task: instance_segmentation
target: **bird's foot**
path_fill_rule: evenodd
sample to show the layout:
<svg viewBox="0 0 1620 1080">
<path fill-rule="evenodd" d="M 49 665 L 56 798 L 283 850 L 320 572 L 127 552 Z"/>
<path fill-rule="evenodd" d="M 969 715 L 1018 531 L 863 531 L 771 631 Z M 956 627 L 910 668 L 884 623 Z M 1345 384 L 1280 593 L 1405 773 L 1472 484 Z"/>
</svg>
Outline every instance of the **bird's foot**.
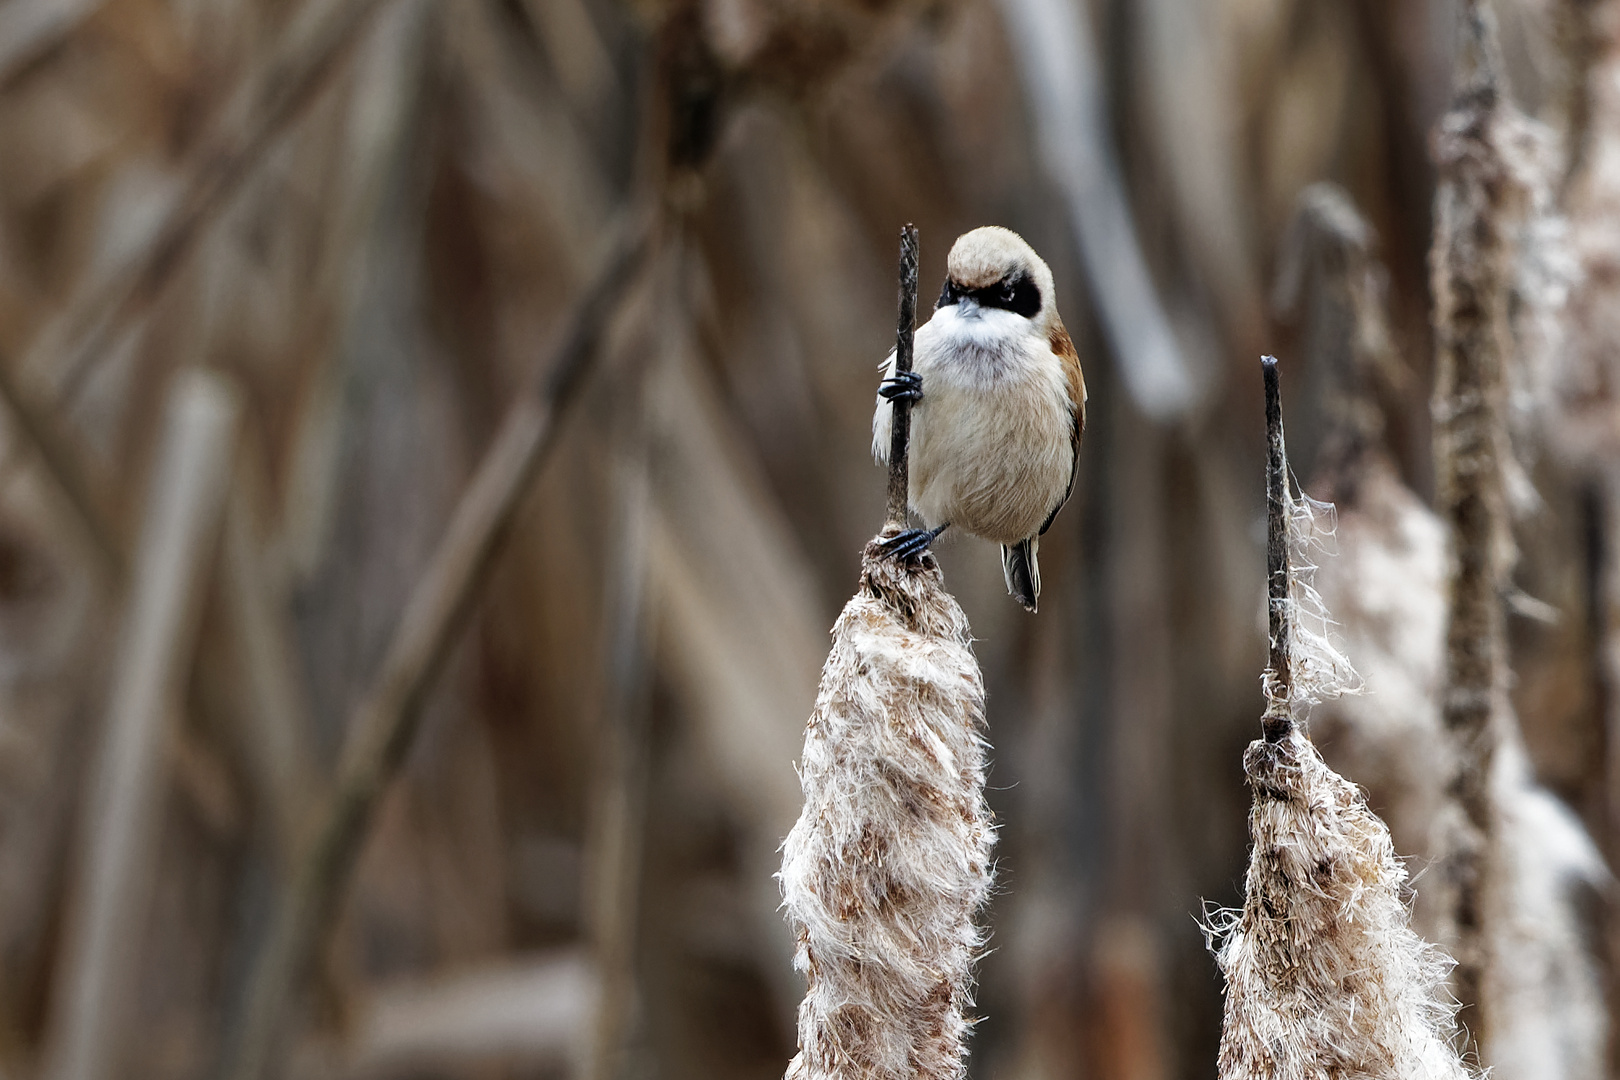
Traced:
<svg viewBox="0 0 1620 1080">
<path fill-rule="evenodd" d="M 889 401 L 905 400 L 915 403 L 923 398 L 921 375 L 915 371 L 898 372 L 882 382 L 878 390 L 879 395 Z"/>
<path fill-rule="evenodd" d="M 906 529 L 895 535 L 878 541 L 881 557 L 894 559 L 902 562 L 916 559 L 926 552 L 933 541 L 949 526 L 947 522 L 932 530 L 924 529 Z"/>
</svg>

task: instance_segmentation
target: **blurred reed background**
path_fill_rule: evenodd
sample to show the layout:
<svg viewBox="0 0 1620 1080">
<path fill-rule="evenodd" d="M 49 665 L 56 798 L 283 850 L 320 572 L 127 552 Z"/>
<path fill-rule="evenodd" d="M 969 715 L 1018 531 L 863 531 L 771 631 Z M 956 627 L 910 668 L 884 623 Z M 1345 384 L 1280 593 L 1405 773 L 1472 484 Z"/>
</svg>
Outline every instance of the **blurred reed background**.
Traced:
<svg viewBox="0 0 1620 1080">
<path fill-rule="evenodd" d="M 794 768 L 832 622 L 882 515 L 884 478 L 867 449 L 878 362 L 892 344 L 897 227 L 920 225 L 926 301 L 956 234 L 986 222 L 1018 229 L 1051 263 L 1092 394 L 1076 498 L 1041 544 L 1047 594 L 1033 619 L 1006 598 L 991 547 L 959 536 L 939 545 L 947 581 L 970 615 L 988 685 L 998 869 L 971 1070 L 977 1078 L 1149 1080 L 1214 1076 L 1222 986 L 1196 923 L 1204 903 L 1235 904 L 1245 862 L 1243 747 L 1257 732 L 1265 635 L 1260 351 L 1283 357 L 1294 468 L 1309 490 L 1370 508 L 1321 586 L 1369 683 L 1386 667 L 1406 693 L 1358 698 L 1316 717 L 1327 758 L 1370 791 L 1422 888 L 1438 779 L 1435 658 L 1419 655 L 1443 624 L 1444 533 L 1432 517 L 1431 134 L 1451 95 L 1459 3 L 1442 0 L 0 0 L 0 1078 L 536 1077 L 768 1080 L 791 1058 L 798 983 L 773 873 L 801 800 Z M 1554 960 L 1601 1048 L 1611 883 L 1596 852 L 1620 854 L 1620 320 L 1620 2 L 1498 0 L 1508 94 L 1541 123 L 1553 303 L 1521 295 L 1515 340 L 1542 346 L 1512 395 L 1520 560 L 1510 601 L 1512 690 L 1536 800 L 1523 851 L 1574 835 L 1572 863 L 1547 881 L 1589 978 Z M 1600 1054 L 1510 1074 L 1607 1076 Z M 1345 439 L 1379 463 L 1346 483 Z"/>
</svg>

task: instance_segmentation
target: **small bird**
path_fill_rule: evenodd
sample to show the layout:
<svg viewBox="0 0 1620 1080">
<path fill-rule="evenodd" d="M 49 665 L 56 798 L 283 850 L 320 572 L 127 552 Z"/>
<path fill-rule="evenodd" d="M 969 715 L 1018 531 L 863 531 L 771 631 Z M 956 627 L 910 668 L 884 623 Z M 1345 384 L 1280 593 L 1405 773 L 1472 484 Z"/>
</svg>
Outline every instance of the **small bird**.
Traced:
<svg viewBox="0 0 1620 1080">
<path fill-rule="evenodd" d="M 885 363 L 873 425 L 873 456 L 887 464 L 894 399 L 912 400 L 908 503 L 931 528 L 906 530 L 886 543 L 886 555 L 903 558 L 919 555 L 949 525 L 1000 544 L 1008 592 L 1029 611 L 1036 612 L 1039 598 L 1038 542 L 1072 492 L 1085 420 L 1086 389 L 1079 357 L 1057 311 L 1052 274 L 1043 260 L 1017 233 L 989 225 L 959 236 L 948 255 L 946 279 L 931 319 L 915 332 L 913 372 L 896 376 L 894 352 Z"/>
</svg>

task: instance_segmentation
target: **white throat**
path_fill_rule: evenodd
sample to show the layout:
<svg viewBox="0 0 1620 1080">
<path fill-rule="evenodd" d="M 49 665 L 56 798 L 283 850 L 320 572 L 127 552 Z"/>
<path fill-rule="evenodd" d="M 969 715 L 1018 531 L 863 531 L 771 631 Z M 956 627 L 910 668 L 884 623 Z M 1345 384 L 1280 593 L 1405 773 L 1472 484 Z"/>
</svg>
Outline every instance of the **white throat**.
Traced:
<svg viewBox="0 0 1620 1080">
<path fill-rule="evenodd" d="M 919 351 L 926 349 L 933 363 L 977 378 L 992 377 L 1023 365 L 1029 346 L 1040 343 L 1035 321 L 1001 308 L 979 308 L 964 315 L 956 304 L 936 309 L 929 322 L 919 332 Z"/>
</svg>

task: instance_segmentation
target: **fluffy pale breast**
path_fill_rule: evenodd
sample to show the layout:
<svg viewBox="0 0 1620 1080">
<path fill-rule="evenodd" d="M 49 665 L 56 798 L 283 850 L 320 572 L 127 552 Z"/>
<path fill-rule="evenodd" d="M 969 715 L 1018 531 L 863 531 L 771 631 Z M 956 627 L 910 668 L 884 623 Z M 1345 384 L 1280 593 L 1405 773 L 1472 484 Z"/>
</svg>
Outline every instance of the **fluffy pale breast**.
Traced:
<svg viewBox="0 0 1620 1080">
<path fill-rule="evenodd" d="M 951 319 L 936 319 L 917 331 L 915 368 L 923 377 L 923 400 L 913 408 L 909 472 L 911 505 L 931 526 L 944 522 L 998 543 L 1012 544 L 1036 534 L 1068 489 L 1074 453 L 1067 376 L 1051 349 L 1016 323 L 975 327 L 972 333 L 958 333 Z M 874 419 L 874 448 L 881 461 L 887 450 L 890 406 L 882 401 Z"/>
</svg>

